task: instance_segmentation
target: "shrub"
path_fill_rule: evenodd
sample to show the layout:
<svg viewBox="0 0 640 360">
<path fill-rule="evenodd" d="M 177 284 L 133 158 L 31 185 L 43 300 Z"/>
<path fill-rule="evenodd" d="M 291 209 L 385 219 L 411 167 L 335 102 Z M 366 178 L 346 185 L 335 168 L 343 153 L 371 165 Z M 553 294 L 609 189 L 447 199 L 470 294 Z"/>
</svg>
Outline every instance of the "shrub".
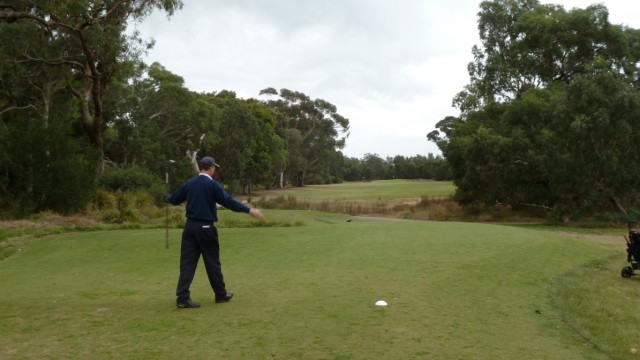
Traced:
<svg viewBox="0 0 640 360">
<path fill-rule="evenodd" d="M 118 191 L 127 192 L 144 191 L 151 195 L 156 204 L 160 205 L 164 195 L 167 191 L 166 185 L 163 180 L 154 174 L 148 169 L 133 165 L 128 166 L 112 166 L 106 167 L 103 175 L 100 180 L 99 184 L 106 189 L 114 192 Z"/>
<path fill-rule="evenodd" d="M 168 227 L 173 228 L 183 228 L 185 224 L 186 221 L 185 216 L 183 211 L 179 211 L 181 212 L 171 212 L 164 220 L 165 226 L 168 225 Z"/>
<path fill-rule="evenodd" d="M 133 222 L 140 222 L 142 219 L 137 209 L 133 205 L 133 201 L 134 197 L 128 194 L 122 192 L 118 192 L 115 196 L 116 197 L 117 209 L 106 211 L 103 215 L 101 220 L 107 223 L 114 223 L 119 224 Z"/>
<path fill-rule="evenodd" d="M 103 188 L 100 188 L 95 191 L 93 195 L 92 199 L 90 203 L 90 209 L 95 211 L 112 210 L 117 209 L 117 203 L 115 195 Z"/>
<path fill-rule="evenodd" d="M 148 192 L 139 190 L 129 193 L 126 195 L 131 206 L 145 214 L 152 214 L 156 212 L 158 208 L 155 203 L 155 200 L 152 194 Z"/>
</svg>

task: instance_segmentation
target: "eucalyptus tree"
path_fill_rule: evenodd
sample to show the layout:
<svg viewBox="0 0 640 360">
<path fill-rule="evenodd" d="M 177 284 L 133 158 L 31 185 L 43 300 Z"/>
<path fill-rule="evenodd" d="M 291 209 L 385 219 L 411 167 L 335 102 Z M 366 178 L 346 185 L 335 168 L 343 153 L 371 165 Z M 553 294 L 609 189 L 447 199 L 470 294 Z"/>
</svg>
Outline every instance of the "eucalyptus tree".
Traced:
<svg viewBox="0 0 640 360">
<path fill-rule="evenodd" d="M 243 188 L 243 192 L 247 194 L 251 193 L 251 186 L 255 183 L 264 185 L 268 188 L 276 184 L 280 188 L 284 187 L 283 178 L 280 170 L 285 166 L 288 156 L 284 138 L 280 135 L 284 132 L 283 125 L 284 123 L 282 114 L 276 112 L 270 107 L 253 99 L 247 100 L 251 113 L 259 128 L 257 136 L 249 140 L 248 144 L 252 148 L 250 161 L 247 169 Z"/>
<path fill-rule="evenodd" d="M 214 156 L 221 167 L 218 173 L 225 185 L 229 186 L 231 191 L 250 194 L 254 186 L 259 184 L 271 187 L 274 183 L 273 169 L 285 161 L 286 153 L 283 140 L 278 134 L 278 123 L 279 114 L 269 107 L 253 99 L 246 100 L 237 97 L 235 93 L 226 89 L 217 93 L 203 94 L 206 101 L 217 109 L 220 115 L 216 118 L 215 131 L 210 138 L 214 140 L 202 147 L 204 151 Z"/>
<path fill-rule="evenodd" d="M 485 204 L 506 203 L 515 207 L 532 206 L 553 210 L 553 216 L 577 215 L 613 208 L 626 212 L 625 206 L 636 206 L 640 172 L 630 164 L 638 159 L 633 133 L 640 131 L 639 108 L 640 34 L 638 30 L 608 23 L 608 11 L 602 4 L 566 11 L 561 5 L 541 4 L 536 0 L 495 0 L 481 2 L 478 24 L 482 46 L 473 46 L 473 60 L 468 67 L 471 82 L 454 98 L 454 104 L 461 112 L 460 117 L 447 117 L 435 125 L 437 129 L 427 136 L 439 146 L 451 167 L 453 179 L 457 186 L 456 198 L 463 204 Z"/>
<path fill-rule="evenodd" d="M 90 143 L 97 151 L 100 160 L 104 159 L 104 147 L 103 130 L 105 122 L 104 98 L 114 77 L 118 77 L 119 63 L 137 56 L 138 50 L 136 46 L 139 40 L 135 34 L 131 38 L 126 35 L 127 24 L 131 21 L 140 21 L 154 9 L 159 9 L 171 14 L 182 6 L 181 0 L 122 0 L 36 1 L 22 0 L 12 2 L 12 5 L 0 5 L 0 21 L 6 23 L 15 23 L 27 27 L 35 33 L 43 34 L 47 39 L 43 46 L 33 47 L 31 41 L 20 42 L 22 50 L 19 60 L 35 64 L 61 68 L 65 70 L 65 74 L 60 79 L 66 90 L 75 97 L 78 103 L 78 112 L 82 128 L 87 135 Z"/>
<path fill-rule="evenodd" d="M 441 155 L 435 156 L 430 153 L 426 156 L 418 155 L 407 157 L 399 155 L 392 158 L 387 159 L 387 161 L 390 165 L 390 174 L 389 178 L 416 179 L 450 180 L 447 162 Z"/>
<path fill-rule="evenodd" d="M 382 158 L 377 154 L 366 153 L 362 159 L 363 173 L 363 178 L 366 180 L 387 179 L 387 173 L 389 172 L 391 163 Z"/>
<path fill-rule="evenodd" d="M 254 155 L 255 147 L 251 144 L 259 137 L 260 127 L 254 116 L 250 107 L 244 100 L 237 98 L 235 92 L 224 90 L 217 93 L 209 94 L 209 101 L 221 110 L 220 115 L 216 140 L 211 146 L 209 150 L 221 167 L 219 174 L 223 179 L 226 185 L 231 187 L 231 191 L 238 191 L 245 186 L 244 182 L 250 177 L 250 167 L 255 166 Z M 265 171 L 270 171 L 270 165 Z"/>
<path fill-rule="evenodd" d="M 341 173 L 342 178 L 347 181 L 361 181 L 365 178 L 363 176 L 362 165 L 362 160 L 358 158 L 354 157 L 349 157 L 343 156 L 341 163 L 342 166 Z"/>
<path fill-rule="evenodd" d="M 334 158 L 337 151 L 344 148 L 349 128 L 349 120 L 338 113 L 336 106 L 322 99 L 313 99 L 301 92 L 282 89 L 279 92 L 273 88 L 267 88 L 260 91 L 260 95 L 278 96 L 277 100 L 266 100 L 266 104 L 285 116 L 286 120 L 286 142 L 289 155 L 288 165 L 289 175 L 295 179 L 296 186 L 304 186 L 306 176 L 310 170 L 320 172 L 326 171 L 326 161 Z"/>
<path fill-rule="evenodd" d="M 82 208 L 90 196 L 97 160 L 81 139 L 82 135 L 74 126 L 77 120 L 77 113 L 74 109 L 76 102 L 66 93 L 66 80 L 70 75 L 61 68 L 51 67 L 43 63 L 24 60 L 24 47 L 38 49 L 43 56 L 51 57 L 56 56 L 54 49 L 61 45 L 46 32 L 38 31 L 37 27 L 15 23 L 0 22 L 0 207 L 22 213 L 50 209 L 61 212 L 67 212 Z"/>
<path fill-rule="evenodd" d="M 128 109 L 115 116 L 107 128 L 106 154 L 111 161 L 117 164 L 143 166 L 159 176 L 170 175 L 170 181 L 176 185 L 194 173 L 193 158 L 203 154 L 205 150 L 213 147 L 220 137 L 219 132 L 222 110 L 210 101 L 208 95 L 193 92 L 185 87 L 183 78 L 169 71 L 159 63 L 154 63 L 146 69 L 146 75 L 132 82 L 127 90 L 121 93 L 122 107 Z"/>
</svg>

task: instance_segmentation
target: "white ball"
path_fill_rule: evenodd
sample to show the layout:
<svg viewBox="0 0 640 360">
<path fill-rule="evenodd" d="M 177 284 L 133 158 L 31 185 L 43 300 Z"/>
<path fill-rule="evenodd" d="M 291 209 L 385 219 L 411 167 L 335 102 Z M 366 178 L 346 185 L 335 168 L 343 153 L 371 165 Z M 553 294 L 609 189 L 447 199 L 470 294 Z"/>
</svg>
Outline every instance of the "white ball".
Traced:
<svg viewBox="0 0 640 360">
<path fill-rule="evenodd" d="M 377 306 L 387 306 L 387 302 L 383 300 L 379 300 L 374 304 Z"/>
</svg>

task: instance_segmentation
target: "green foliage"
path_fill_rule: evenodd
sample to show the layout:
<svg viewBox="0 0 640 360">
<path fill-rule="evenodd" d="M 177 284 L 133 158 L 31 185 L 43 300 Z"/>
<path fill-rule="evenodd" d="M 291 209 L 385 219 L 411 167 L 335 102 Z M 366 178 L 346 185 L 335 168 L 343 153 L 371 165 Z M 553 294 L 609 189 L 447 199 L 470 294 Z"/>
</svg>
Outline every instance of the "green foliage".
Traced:
<svg viewBox="0 0 640 360">
<path fill-rule="evenodd" d="M 411 157 L 407 157 L 399 155 L 392 158 L 390 157 L 383 159 L 377 154 L 365 154 L 364 159 L 350 158 L 344 158 L 342 161 L 341 171 L 339 173 L 344 181 L 367 181 L 387 179 L 431 179 L 441 181 L 451 180 L 448 163 L 446 159 L 439 155 L 428 154 L 428 156 L 417 155 Z"/>
<path fill-rule="evenodd" d="M 68 214 L 92 208 L 115 211 L 108 221 L 117 222 L 136 218 L 124 209 L 118 210 L 118 200 L 101 191 L 131 193 L 144 188 L 159 206 L 163 195 L 193 175 L 193 157 L 212 154 L 223 166 L 218 176 L 232 192 L 250 194 L 254 187 L 336 183 L 349 179 L 361 179 L 364 171 L 368 179 L 402 177 L 401 172 L 389 170 L 389 161 L 372 156 L 356 166 L 339 151 L 344 148 L 350 122 L 338 113 L 334 105 L 323 99 L 313 99 L 305 94 L 287 89 L 265 89 L 261 94 L 278 96 L 275 100 L 238 99 L 233 91 L 225 90 L 215 93 L 196 93 L 186 88 L 182 77 L 169 71 L 159 63 L 145 64 L 141 60 L 144 49 L 152 46 L 134 33 L 126 34 L 127 23 L 141 20 L 155 9 L 170 15 L 182 7 L 182 0 L 108 2 L 91 0 L 70 2 L 18 2 L 0 10 L 0 215 L 8 217 L 25 216 L 37 211 L 50 210 Z M 446 179 L 446 165 L 437 173 L 417 157 L 413 176 Z M 342 164 L 353 165 L 345 172 Z"/>
<path fill-rule="evenodd" d="M 74 135 L 74 119 L 67 111 L 73 103 L 56 92 L 40 94 L 49 97 L 32 108 L 10 111 L 2 116 L 0 123 L 0 144 L 0 198 L 6 198 L 10 207 L 17 206 L 26 214 L 33 211 L 52 210 L 63 213 L 71 213 L 85 208 L 95 187 L 94 181 L 97 167 L 97 155 L 85 140 Z M 33 89 L 26 87 L 16 91 L 25 96 L 37 96 Z M 46 78 L 39 78 L 44 82 L 41 86 L 47 86 Z"/>
<path fill-rule="evenodd" d="M 135 166 L 108 166 L 100 181 L 101 189 L 95 193 L 92 203 L 93 209 L 103 212 L 102 220 L 107 223 L 117 224 L 141 221 L 145 218 L 157 218 L 159 213 L 158 207 L 163 205 L 164 196 L 167 192 L 166 185 L 146 168 Z"/>
<path fill-rule="evenodd" d="M 515 209 L 530 207 L 547 208 L 550 221 L 563 222 L 567 219 L 583 218 L 614 210 L 622 212 L 638 206 L 637 190 L 640 185 L 640 168 L 631 165 L 640 161 L 636 136 L 640 131 L 640 90 L 638 81 L 640 70 L 636 65 L 640 60 L 640 31 L 608 23 L 606 8 L 601 5 L 567 11 L 557 5 L 541 5 L 535 0 L 497 0 L 482 2 L 479 17 L 479 30 L 483 47 L 474 47 L 474 61 L 469 66 L 471 82 L 454 100 L 461 113 L 460 118 L 448 117 L 437 123 L 438 129 L 427 136 L 436 142 L 450 165 L 454 182 L 457 187 L 456 198 L 460 203 L 471 206 L 492 206 L 496 204 L 507 204 Z"/>
<path fill-rule="evenodd" d="M 308 172 L 322 173 L 337 155 L 337 151 L 344 148 L 349 128 L 349 120 L 338 114 L 336 106 L 322 99 L 313 99 L 301 92 L 282 89 L 278 92 L 273 88 L 266 88 L 260 92 L 261 95 L 278 96 L 277 100 L 268 100 L 264 103 L 271 107 L 277 112 L 284 116 L 285 122 L 284 127 L 285 131 L 284 136 L 289 156 L 288 163 L 287 176 L 291 182 L 297 186 L 303 186 Z"/>
<path fill-rule="evenodd" d="M 147 168 L 131 165 L 133 166 L 110 166 L 105 168 L 105 171 L 99 182 L 101 186 L 110 191 L 115 192 L 133 192 L 143 190 L 152 197 L 156 204 L 161 204 L 164 196 L 167 192 L 167 188 L 162 179 L 155 175 Z"/>
<path fill-rule="evenodd" d="M 108 224 L 137 223 L 141 221 L 140 209 L 141 203 L 136 195 L 128 193 L 118 192 L 116 195 L 116 209 L 105 211 L 102 216 L 102 221 Z M 142 208 L 146 207 L 143 203 Z"/>
<path fill-rule="evenodd" d="M 169 228 L 180 228 L 180 229 L 184 227 L 186 220 L 185 216 L 184 211 L 178 211 L 180 212 L 173 211 L 172 213 L 171 211 L 164 221 L 166 226 L 167 224 Z"/>
<path fill-rule="evenodd" d="M 90 201 L 95 189 L 95 185 L 96 162 L 94 157 L 87 158 L 81 154 L 70 154 L 63 158 L 55 161 L 50 164 L 51 168 L 45 176 L 45 180 L 51 181 L 44 186 L 42 191 L 46 191 L 46 202 L 35 208 L 41 210 L 48 209 L 65 214 L 73 213 L 84 210 Z"/>
<path fill-rule="evenodd" d="M 329 174 L 323 173 L 318 173 L 314 172 L 305 176 L 305 183 L 308 185 L 313 185 L 330 184 L 331 182 L 331 177 Z"/>
<path fill-rule="evenodd" d="M 104 157 L 102 132 L 105 127 L 105 113 L 116 117 L 115 109 L 127 112 L 132 111 L 114 106 L 106 110 L 105 101 L 109 104 L 109 89 L 119 90 L 133 73 L 142 43 L 136 34 L 125 36 L 126 24 L 129 19 L 141 19 L 155 8 L 171 13 L 183 5 L 180 0 L 133 2 L 105 2 L 92 0 L 77 2 L 17 2 L 0 8 L 0 136 L 0 198 L 11 197 L 4 205 L 20 208 L 26 214 L 49 209 L 64 213 L 76 212 L 85 208 L 95 188 L 96 178 L 100 176 Z"/>
<path fill-rule="evenodd" d="M 190 91 L 184 87 L 184 80 L 177 75 L 173 74 L 157 62 L 147 67 L 147 77 L 136 79 L 133 85 L 122 95 L 128 97 L 122 106 L 128 109 L 115 117 L 109 129 L 110 142 L 105 145 L 105 151 L 109 158 L 117 164 L 130 165 L 137 165 L 148 169 L 159 178 L 164 178 L 168 173 L 171 187 L 175 187 L 195 172 L 189 159 L 182 154 L 204 151 L 220 140 L 219 132 L 221 109 L 208 101 L 208 96 Z"/>
<path fill-rule="evenodd" d="M 112 210 L 117 209 L 117 202 L 116 197 L 114 193 L 102 188 L 98 188 L 94 193 L 91 202 L 91 210 L 97 211 Z"/>
<path fill-rule="evenodd" d="M 226 184 L 230 185 L 234 191 L 238 191 L 245 179 L 249 179 L 254 156 L 260 156 L 253 140 L 259 136 L 260 128 L 257 120 L 253 114 L 249 105 L 246 101 L 236 98 L 235 93 L 223 91 L 210 98 L 211 102 L 221 109 L 220 126 L 218 135 L 221 139 L 212 147 L 211 151 L 215 156 L 217 162 L 222 166 L 220 173 Z M 267 163 L 263 171 L 269 171 L 271 165 Z"/>
<path fill-rule="evenodd" d="M 112 81 L 123 74 L 118 72 L 121 62 L 135 62 L 139 55 L 141 42 L 136 32 L 128 37 L 125 33 L 128 18 L 141 19 L 155 8 L 171 13 L 182 6 L 181 0 L 168 0 L 107 2 L 91 0 L 80 2 L 43 2 L 36 4 L 29 2 L 22 2 L 0 8 L 0 26 L 12 28 L 15 24 L 29 30 L 21 35 L 29 34 L 21 41 L 13 41 L 15 48 L 10 45 L 12 52 L 6 61 L 10 63 L 31 63 L 37 70 L 48 69 L 45 77 L 46 87 L 36 83 L 28 83 L 28 89 L 43 92 L 44 107 L 39 107 L 39 99 L 20 97 L 13 99 L 19 107 L 41 109 L 40 113 L 48 121 L 49 106 L 56 104 L 49 101 L 54 90 L 63 90 L 76 101 L 74 112 L 80 122 L 82 131 L 87 135 L 90 145 L 96 149 L 100 163 L 104 160 L 104 142 L 103 133 L 105 120 L 104 101 Z M 20 73 L 26 80 L 32 74 L 27 65 Z M 1 28 L 0 36 L 5 35 Z"/>
</svg>

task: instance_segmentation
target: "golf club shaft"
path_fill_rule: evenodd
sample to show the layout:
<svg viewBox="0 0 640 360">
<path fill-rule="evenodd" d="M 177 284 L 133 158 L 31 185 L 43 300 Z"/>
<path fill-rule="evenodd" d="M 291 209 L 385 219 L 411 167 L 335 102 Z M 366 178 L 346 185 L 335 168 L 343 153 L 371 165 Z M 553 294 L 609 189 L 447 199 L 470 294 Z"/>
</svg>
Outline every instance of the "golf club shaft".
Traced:
<svg viewBox="0 0 640 360">
<path fill-rule="evenodd" d="M 169 213 L 168 208 L 168 204 L 165 204 L 165 248 L 169 249 L 169 221 L 168 217 Z"/>
</svg>

